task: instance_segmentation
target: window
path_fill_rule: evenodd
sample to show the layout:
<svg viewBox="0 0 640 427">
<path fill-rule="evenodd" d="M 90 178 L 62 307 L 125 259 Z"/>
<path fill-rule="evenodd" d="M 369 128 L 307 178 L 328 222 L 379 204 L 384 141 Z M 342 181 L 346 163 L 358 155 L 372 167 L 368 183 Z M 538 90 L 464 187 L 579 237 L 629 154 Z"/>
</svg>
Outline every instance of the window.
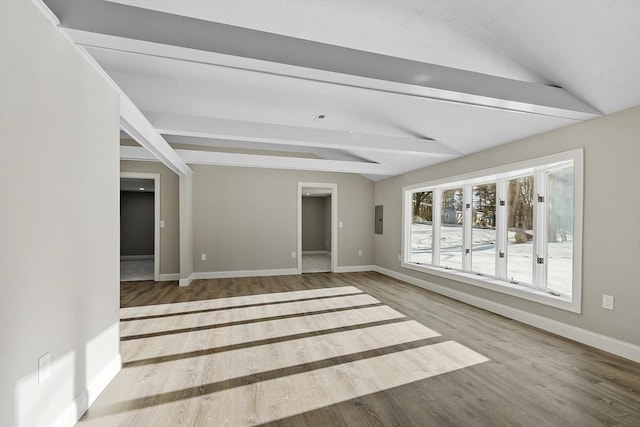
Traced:
<svg viewBox="0 0 640 427">
<path fill-rule="evenodd" d="M 582 193 L 582 149 L 444 180 L 404 187 L 404 222 L 402 266 L 488 288 L 576 312 L 580 312 L 581 231 Z"/>
</svg>

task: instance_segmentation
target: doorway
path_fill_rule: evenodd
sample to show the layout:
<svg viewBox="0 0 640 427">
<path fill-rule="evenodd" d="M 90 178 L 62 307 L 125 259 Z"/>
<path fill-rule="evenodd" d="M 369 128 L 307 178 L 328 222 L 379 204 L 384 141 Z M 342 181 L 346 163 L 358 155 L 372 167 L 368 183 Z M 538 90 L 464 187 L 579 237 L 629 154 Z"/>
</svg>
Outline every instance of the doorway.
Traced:
<svg viewBox="0 0 640 427">
<path fill-rule="evenodd" d="M 159 174 L 122 172 L 120 180 L 120 281 L 126 281 L 159 280 L 160 247 L 159 230 L 161 224 L 159 220 L 160 196 L 159 186 L 160 180 Z"/>
<path fill-rule="evenodd" d="M 299 182 L 298 187 L 298 273 L 336 272 L 337 263 L 337 185 L 329 183 L 317 183 Z"/>
</svg>

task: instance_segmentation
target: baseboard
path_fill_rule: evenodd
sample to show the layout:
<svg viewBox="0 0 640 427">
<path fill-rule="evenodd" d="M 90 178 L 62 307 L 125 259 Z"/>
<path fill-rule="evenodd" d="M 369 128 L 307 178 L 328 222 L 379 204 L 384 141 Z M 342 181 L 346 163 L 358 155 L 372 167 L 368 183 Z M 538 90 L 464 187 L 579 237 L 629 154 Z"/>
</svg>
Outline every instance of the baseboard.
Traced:
<svg viewBox="0 0 640 427">
<path fill-rule="evenodd" d="M 338 273 L 361 272 L 376 271 L 376 266 L 372 265 L 359 265 L 355 266 L 337 266 L 335 272 Z"/>
<path fill-rule="evenodd" d="M 192 274 L 193 279 L 205 279 L 228 278 L 250 277 L 269 276 L 292 275 L 298 274 L 298 271 L 295 267 L 290 269 L 280 269 L 258 270 L 232 271 L 202 272 L 196 272 Z"/>
<path fill-rule="evenodd" d="M 178 273 L 174 273 L 170 274 L 160 274 L 158 278 L 158 281 L 176 281 L 180 280 L 180 274 Z"/>
<path fill-rule="evenodd" d="M 120 261 L 124 261 L 143 260 L 151 260 L 155 259 L 153 254 L 149 255 L 128 255 L 120 256 Z"/>
<path fill-rule="evenodd" d="M 318 250 L 314 251 L 302 251 L 302 255 L 331 255 L 331 252 L 324 250 Z"/>
<path fill-rule="evenodd" d="M 375 266 L 374 271 L 448 297 L 489 311 L 538 328 L 619 356 L 640 363 L 640 346 L 636 345 L 564 323 L 475 296 L 471 295 L 410 276 L 379 266 Z"/>
<path fill-rule="evenodd" d="M 195 278 L 194 275 L 196 273 L 192 273 L 191 275 L 186 278 L 179 278 L 179 286 L 182 287 L 189 286 L 194 279 Z"/>
<path fill-rule="evenodd" d="M 53 424 L 56 427 L 73 427 L 87 410 L 115 377 L 122 367 L 122 362 L 121 355 L 117 354 L 114 358 L 74 401 L 61 413 Z"/>
</svg>

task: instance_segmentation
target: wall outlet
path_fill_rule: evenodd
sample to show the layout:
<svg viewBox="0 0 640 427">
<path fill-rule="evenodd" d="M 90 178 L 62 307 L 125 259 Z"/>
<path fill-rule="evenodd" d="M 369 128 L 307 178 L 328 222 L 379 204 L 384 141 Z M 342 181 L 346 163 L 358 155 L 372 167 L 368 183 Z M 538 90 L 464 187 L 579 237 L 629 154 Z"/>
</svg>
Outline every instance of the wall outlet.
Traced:
<svg viewBox="0 0 640 427">
<path fill-rule="evenodd" d="M 608 309 L 610 310 L 614 310 L 614 297 L 610 295 L 603 294 L 602 297 L 602 308 Z"/>
<path fill-rule="evenodd" d="M 343 228 L 343 222 L 339 222 L 339 228 Z"/>
<path fill-rule="evenodd" d="M 165 221 L 161 220 L 159 223 L 160 228 L 164 228 L 165 226 Z"/>
<path fill-rule="evenodd" d="M 206 253 L 202 253 L 201 256 L 201 260 L 204 261 L 208 258 L 207 257 Z"/>
<path fill-rule="evenodd" d="M 51 368 L 50 353 L 46 353 L 38 359 L 38 383 L 41 384 L 48 379 L 51 373 Z"/>
<path fill-rule="evenodd" d="M 401 261 L 402 260 L 401 255 L 402 254 L 398 254 L 398 261 Z"/>
<path fill-rule="evenodd" d="M 362 250 L 358 250 L 358 256 L 363 256 L 363 251 Z"/>
<path fill-rule="evenodd" d="M 291 252 L 291 258 L 296 258 L 296 252 L 294 251 L 295 252 Z"/>
</svg>

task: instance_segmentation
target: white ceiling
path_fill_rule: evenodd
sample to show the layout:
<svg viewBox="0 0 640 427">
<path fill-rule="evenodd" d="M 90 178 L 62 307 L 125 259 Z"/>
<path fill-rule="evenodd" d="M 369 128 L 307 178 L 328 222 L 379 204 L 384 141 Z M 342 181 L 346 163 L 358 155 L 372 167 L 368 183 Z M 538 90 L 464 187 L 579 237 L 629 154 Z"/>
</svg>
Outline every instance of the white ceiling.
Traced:
<svg viewBox="0 0 640 427">
<path fill-rule="evenodd" d="M 224 157 L 188 149 L 177 153 L 190 162 L 279 168 L 263 155 L 238 154 L 236 149 L 273 151 L 288 167 L 357 172 L 375 180 L 437 163 L 640 104 L 640 2 L 595 0 L 481 1 L 332 1 L 262 0 L 258 1 L 120 0 L 111 1 L 45 0 L 71 38 L 86 49 L 168 142 L 233 149 L 235 154 Z M 312 154 L 301 161 L 300 151 Z"/>
</svg>

